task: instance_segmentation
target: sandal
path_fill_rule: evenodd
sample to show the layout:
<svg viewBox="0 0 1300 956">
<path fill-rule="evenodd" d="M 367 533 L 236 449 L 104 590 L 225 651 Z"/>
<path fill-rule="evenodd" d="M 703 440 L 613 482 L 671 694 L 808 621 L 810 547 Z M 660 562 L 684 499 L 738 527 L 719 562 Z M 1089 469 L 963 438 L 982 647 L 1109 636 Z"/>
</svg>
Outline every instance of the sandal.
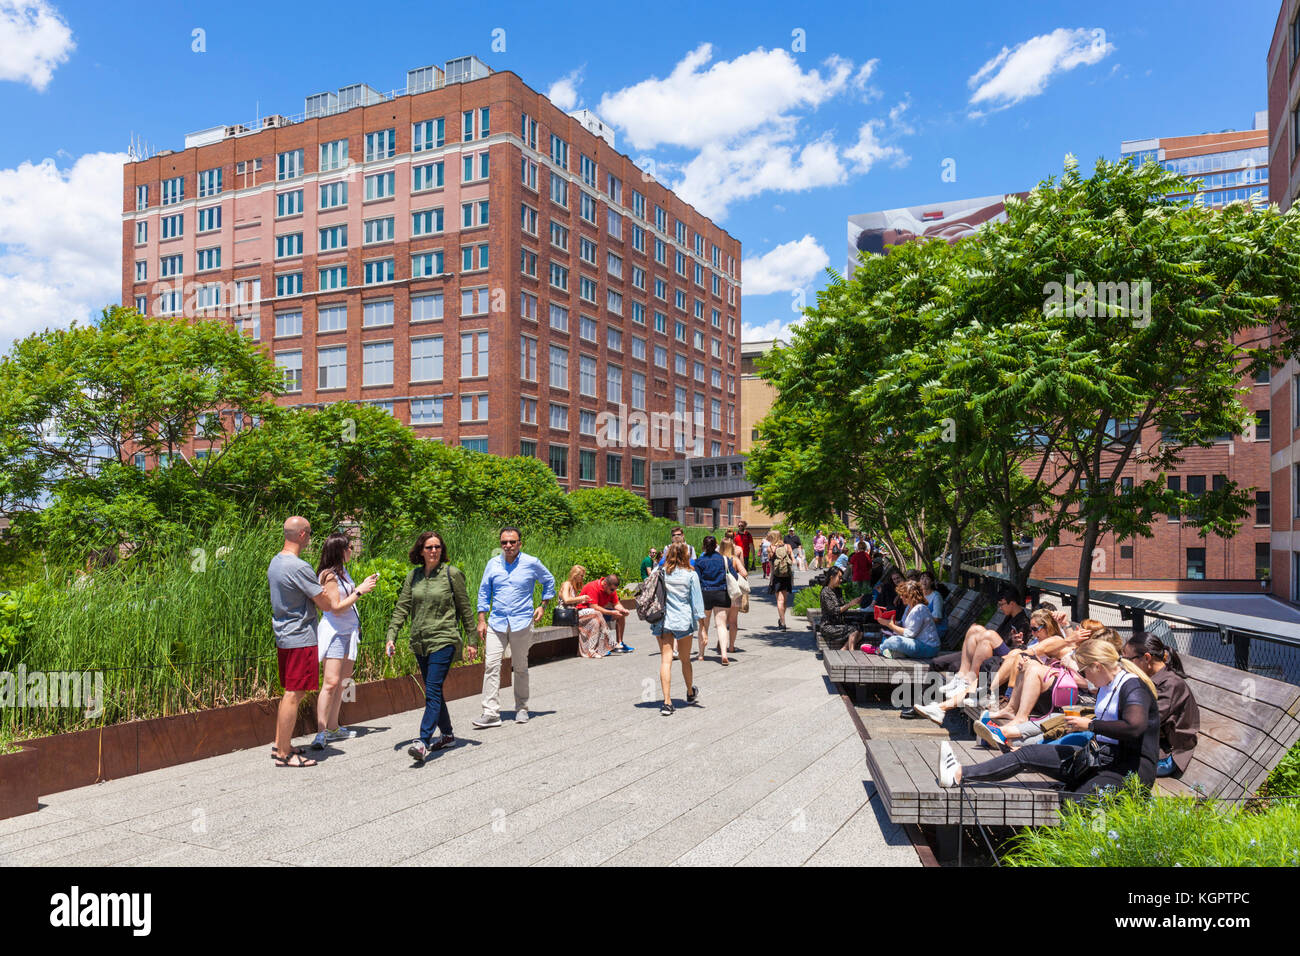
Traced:
<svg viewBox="0 0 1300 956">
<path fill-rule="evenodd" d="M 300 752 L 294 751 L 286 756 L 282 756 L 273 753 L 272 756 L 276 767 L 285 767 L 300 768 L 317 766 L 317 762 L 309 758 L 304 758 Z"/>
</svg>

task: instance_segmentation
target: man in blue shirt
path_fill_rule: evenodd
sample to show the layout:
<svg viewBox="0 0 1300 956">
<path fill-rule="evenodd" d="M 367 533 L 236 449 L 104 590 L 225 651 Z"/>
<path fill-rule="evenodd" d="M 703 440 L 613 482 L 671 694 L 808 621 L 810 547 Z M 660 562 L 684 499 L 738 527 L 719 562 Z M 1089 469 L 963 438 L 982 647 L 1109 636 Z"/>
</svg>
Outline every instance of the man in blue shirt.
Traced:
<svg viewBox="0 0 1300 956">
<path fill-rule="evenodd" d="M 694 567 L 697 556 L 694 547 L 685 542 L 684 530 L 679 526 L 672 529 L 670 544 L 662 549 L 659 565 L 664 567 L 669 547 L 676 544 L 685 544 L 689 553 L 689 559 L 691 567 Z"/>
<path fill-rule="evenodd" d="M 483 715 L 471 723 L 478 728 L 499 727 L 501 723 L 499 709 L 499 676 L 501 663 L 506 647 L 510 648 L 517 723 L 526 723 L 529 718 L 528 654 L 534 625 L 540 621 L 548 604 L 555 597 L 555 580 L 541 561 L 532 556 L 521 553 L 521 534 L 517 528 L 508 526 L 501 529 L 499 541 L 502 553 L 492 558 L 486 566 L 478 594 L 477 604 L 479 641 L 485 648 L 483 695 Z M 543 588 L 542 603 L 535 610 L 532 603 L 535 584 L 540 582 Z"/>
</svg>

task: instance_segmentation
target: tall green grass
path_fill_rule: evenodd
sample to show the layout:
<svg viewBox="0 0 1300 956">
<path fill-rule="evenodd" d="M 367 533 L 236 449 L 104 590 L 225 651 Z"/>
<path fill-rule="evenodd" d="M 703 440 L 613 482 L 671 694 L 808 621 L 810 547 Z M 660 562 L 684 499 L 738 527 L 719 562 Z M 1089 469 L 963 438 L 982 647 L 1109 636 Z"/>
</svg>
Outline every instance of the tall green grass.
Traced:
<svg viewBox="0 0 1300 956">
<path fill-rule="evenodd" d="M 88 578 L 74 569 L 33 565 L 32 577 L 17 592 L 24 617 L 19 638 L 7 651 L 0 644 L 0 669 L 14 672 L 20 663 L 29 671 L 103 671 L 105 688 L 104 715 L 90 719 L 81 708 L 0 707 L 0 741 L 24 739 L 122 721 L 183 713 L 279 694 L 267 573 L 268 561 L 283 545 L 279 524 L 250 522 L 225 525 L 175 541 L 171 549 L 147 563 L 134 558 L 93 572 Z M 351 566 L 356 580 L 377 567 L 381 572 L 380 586 L 359 604 L 362 630 L 356 677 L 360 681 L 419 672 L 405 640 L 399 640 L 395 658 L 384 656 L 384 638 L 402 580 L 409 569 L 408 553 L 416 532 L 390 539 L 366 541 Z M 603 549 L 634 580 L 648 548 L 668 544 L 671 522 L 658 519 L 642 523 L 611 523 L 582 526 L 564 536 L 524 534 L 524 551 L 539 558 L 559 582 L 568 573 L 576 549 Z M 464 572 L 473 602 L 485 567 L 497 547 L 498 528 L 484 520 L 455 520 L 436 530 L 445 536 L 452 562 Z M 315 567 L 326 530 L 317 528 L 305 559 Z M 698 549 L 706 530 L 693 527 L 686 535 Z"/>
</svg>

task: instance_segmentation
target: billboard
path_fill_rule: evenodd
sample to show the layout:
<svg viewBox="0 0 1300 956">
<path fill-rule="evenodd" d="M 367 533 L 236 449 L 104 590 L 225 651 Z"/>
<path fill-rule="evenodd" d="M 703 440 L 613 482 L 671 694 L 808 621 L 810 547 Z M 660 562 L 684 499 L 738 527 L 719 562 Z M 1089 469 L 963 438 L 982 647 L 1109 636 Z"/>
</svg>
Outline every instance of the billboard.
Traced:
<svg viewBox="0 0 1300 956">
<path fill-rule="evenodd" d="M 928 205 L 885 210 L 853 216 L 848 219 L 848 261 L 845 275 L 852 274 L 859 252 L 882 253 L 889 247 L 914 240 L 939 238 L 951 242 L 972 234 L 985 222 L 1005 221 L 1005 193 L 992 196 L 945 201 Z M 1022 192 L 1010 194 L 1021 198 L 1028 194 Z"/>
</svg>

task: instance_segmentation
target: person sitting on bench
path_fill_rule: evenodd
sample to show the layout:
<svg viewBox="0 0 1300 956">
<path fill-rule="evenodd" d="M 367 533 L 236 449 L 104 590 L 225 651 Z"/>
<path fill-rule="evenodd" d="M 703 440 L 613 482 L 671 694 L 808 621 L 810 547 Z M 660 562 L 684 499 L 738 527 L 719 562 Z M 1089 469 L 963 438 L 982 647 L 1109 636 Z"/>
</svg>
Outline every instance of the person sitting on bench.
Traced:
<svg viewBox="0 0 1300 956">
<path fill-rule="evenodd" d="M 1160 755 L 1157 764 L 1157 777 L 1180 775 L 1189 764 L 1199 731 L 1199 706 L 1185 680 L 1186 676 L 1178 652 L 1150 633 L 1137 632 L 1129 639 L 1122 652 L 1123 659 L 1134 662 L 1138 669 L 1151 678 L 1157 692 L 1160 715 L 1159 745 Z"/>
<path fill-rule="evenodd" d="M 939 671 L 956 670 L 956 675 L 940 689 L 941 696 L 948 697 L 960 694 L 959 700 L 965 697 L 967 691 L 976 687 L 979 672 L 986 662 L 996 658 L 997 665 L 1014 648 L 1023 647 L 1028 638 L 1029 622 L 1024 610 L 1023 599 L 1017 589 L 1008 585 L 1000 590 L 997 599 L 997 608 L 1005 617 L 996 631 L 973 623 L 966 633 L 961 651 L 938 655 L 931 661 L 931 669 Z"/>
<path fill-rule="evenodd" d="M 861 632 L 843 621 L 842 612 L 860 605 L 862 597 L 845 602 L 840 592 L 839 587 L 843 579 L 843 569 L 832 566 L 827 572 L 827 577 L 820 594 L 820 603 L 822 614 L 819 632 L 828 645 L 834 647 L 838 644 L 840 649 L 845 650 L 850 649 L 861 640 Z"/>
<path fill-rule="evenodd" d="M 922 585 L 913 581 L 905 581 L 897 587 L 898 597 L 905 602 L 906 610 L 902 627 L 893 620 L 883 619 L 877 611 L 876 618 L 882 628 L 893 632 L 892 636 L 887 637 L 880 643 L 879 652 L 884 657 L 923 659 L 932 658 L 939 650 L 939 639 L 935 622 L 930 613 Z M 867 653 L 876 653 L 876 649 L 864 644 L 862 650 Z"/>
<path fill-rule="evenodd" d="M 1075 731 L 1091 730 L 1095 737 L 1083 747 L 1059 744 L 1027 746 L 964 768 L 956 758 L 950 741 L 941 742 L 937 777 L 941 787 L 954 787 L 964 783 L 1004 781 L 1022 772 L 1038 772 L 1065 783 L 1069 799 L 1081 799 L 1107 787 L 1119 787 L 1127 775 L 1133 772 L 1148 790 L 1155 782 L 1159 739 L 1160 715 L 1154 683 L 1132 661 L 1121 658 L 1112 644 L 1102 639 L 1089 639 L 1075 651 L 1075 658 L 1087 679 L 1099 688 L 1095 717 L 1064 716 L 1067 729 Z"/>
</svg>

